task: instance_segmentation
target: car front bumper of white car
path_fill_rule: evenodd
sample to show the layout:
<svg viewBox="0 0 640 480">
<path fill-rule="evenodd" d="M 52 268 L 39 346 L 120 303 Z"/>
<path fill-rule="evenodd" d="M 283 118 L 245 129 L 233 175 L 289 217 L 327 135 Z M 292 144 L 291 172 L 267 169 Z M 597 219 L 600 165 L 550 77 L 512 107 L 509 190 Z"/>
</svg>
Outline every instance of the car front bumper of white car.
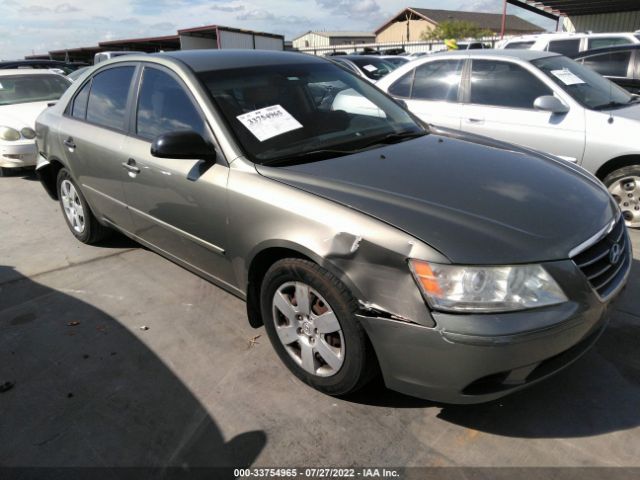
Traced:
<svg viewBox="0 0 640 480">
<path fill-rule="evenodd" d="M 0 168 L 22 168 L 35 166 L 37 162 L 37 148 L 34 140 L 21 140 L 23 141 L 7 142 L 0 141 Z"/>
</svg>

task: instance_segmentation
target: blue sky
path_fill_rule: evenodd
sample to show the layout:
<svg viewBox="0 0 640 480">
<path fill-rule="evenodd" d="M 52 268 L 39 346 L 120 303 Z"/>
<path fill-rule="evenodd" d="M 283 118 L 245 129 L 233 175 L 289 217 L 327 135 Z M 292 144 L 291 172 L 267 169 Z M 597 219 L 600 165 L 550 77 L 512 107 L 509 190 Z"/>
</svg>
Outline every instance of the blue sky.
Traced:
<svg viewBox="0 0 640 480">
<path fill-rule="evenodd" d="M 290 39 L 308 30 L 373 30 L 392 15 L 406 6 L 496 12 L 501 12 L 502 0 L 425 0 L 408 3 L 404 0 L 169 0 L 0 0 L 0 59 L 20 58 L 31 53 L 44 53 L 50 50 L 94 45 L 103 40 L 174 34 L 177 29 L 212 24 L 251 29 L 283 34 Z M 515 7 L 509 7 L 509 13 L 518 14 L 548 29 L 555 29 L 555 23 Z"/>
</svg>

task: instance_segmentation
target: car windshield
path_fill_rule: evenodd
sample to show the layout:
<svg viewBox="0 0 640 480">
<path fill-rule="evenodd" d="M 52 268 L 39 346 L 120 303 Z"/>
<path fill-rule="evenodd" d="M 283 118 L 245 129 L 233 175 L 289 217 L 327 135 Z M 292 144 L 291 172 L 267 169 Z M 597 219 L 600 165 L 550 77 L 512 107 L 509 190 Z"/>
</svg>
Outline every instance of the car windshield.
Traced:
<svg viewBox="0 0 640 480">
<path fill-rule="evenodd" d="M 0 76 L 0 105 L 7 105 L 34 102 L 57 100 L 63 94 L 70 84 L 70 82 L 59 75 L 48 74 L 36 75 L 27 75 L 22 75 Z"/>
<path fill-rule="evenodd" d="M 398 67 L 382 59 L 369 56 L 364 56 L 362 57 L 350 57 L 349 59 L 363 72 L 366 77 L 376 81 L 382 78 Z"/>
<path fill-rule="evenodd" d="M 396 67 L 402 66 L 403 65 L 408 62 L 409 62 L 409 59 L 401 57 L 392 57 L 390 58 L 386 58 L 383 60 L 389 63 L 390 63 Z"/>
<path fill-rule="evenodd" d="M 634 98 L 626 91 L 592 70 L 564 56 L 554 56 L 539 59 L 531 62 L 574 99 L 587 108 L 595 110 L 623 107 L 635 102 Z"/>
<path fill-rule="evenodd" d="M 427 130 L 394 101 L 370 84 L 330 62 L 314 62 L 265 66 L 199 73 L 200 79 L 223 114 L 250 160 L 259 163 L 299 162 L 344 155 L 385 143 L 390 143 L 425 134 Z"/>
</svg>

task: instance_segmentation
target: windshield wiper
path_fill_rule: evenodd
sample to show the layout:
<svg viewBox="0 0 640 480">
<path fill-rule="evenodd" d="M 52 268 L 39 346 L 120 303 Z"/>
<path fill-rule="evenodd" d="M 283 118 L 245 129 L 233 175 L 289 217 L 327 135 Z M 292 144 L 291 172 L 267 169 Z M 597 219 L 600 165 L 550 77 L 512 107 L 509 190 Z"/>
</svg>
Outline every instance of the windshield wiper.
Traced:
<svg viewBox="0 0 640 480">
<path fill-rule="evenodd" d="M 599 105 L 595 107 L 594 106 L 594 110 L 604 110 L 612 108 L 619 108 L 628 106 L 633 104 L 637 102 L 639 100 L 637 99 L 633 99 L 628 102 L 624 103 L 616 101 L 612 101 L 605 104 Z"/>
<path fill-rule="evenodd" d="M 374 139 L 370 142 L 365 145 L 365 147 L 369 147 L 374 145 L 385 144 L 392 144 L 401 142 L 405 140 L 416 138 L 426 135 L 428 133 L 425 131 L 409 131 L 405 132 L 395 133 L 390 133 L 380 137 Z"/>
<path fill-rule="evenodd" d="M 334 158 L 360 152 L 360 149 L 356 150 L 321 149 L 317 150 L 311 150 L 267 160 L 266 160 L 259 165 L 270 166 L 275 166 L 290 165 L 325 159 Z"/>
</svg>

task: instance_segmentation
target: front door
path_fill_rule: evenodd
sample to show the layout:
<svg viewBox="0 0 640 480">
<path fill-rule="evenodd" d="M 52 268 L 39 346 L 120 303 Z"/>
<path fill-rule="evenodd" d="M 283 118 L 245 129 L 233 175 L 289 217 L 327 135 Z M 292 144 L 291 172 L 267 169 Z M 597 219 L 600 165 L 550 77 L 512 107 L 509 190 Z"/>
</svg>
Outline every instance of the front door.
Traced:
<svg viewBox="0 0 640 480">
<path fill-rule="evenodd" d="M 535 110 L 533 104 L 537 97 L 554 94 L 551 88 L 522 66 L 511 62 L 492 60 L 473 60 L 470 78 L 471 82 L 468 102 L 462 106 L 462 130 L 550 153 L 570 161 L 580 163 L 584 154 L 585 142 L 585 122 L 583 108 L 573 108 L 567 114 L 557 114 Z"/>
<path fill-rule="evenodd" d="M 164 133 L 187 130 L 197 132 L 213 145 L 211 132 L 205 120 L 185 86 L 173 73 L 160 67 L 145 66 L 142 73 L 133 133 L 126 143 L 128 176 L 124 183 L 125 191 L 135 225 L 133 233 L 166 254 L 186 263 L 191 267 L 226 283 L 232 283 L 233 276 L 230 263 L 226 255 L 226 187 L 229 169 L 221 157 L 217 163 L 194 160 L 155 158 L 149 153 L 152 140 Z"/>
</svg>

